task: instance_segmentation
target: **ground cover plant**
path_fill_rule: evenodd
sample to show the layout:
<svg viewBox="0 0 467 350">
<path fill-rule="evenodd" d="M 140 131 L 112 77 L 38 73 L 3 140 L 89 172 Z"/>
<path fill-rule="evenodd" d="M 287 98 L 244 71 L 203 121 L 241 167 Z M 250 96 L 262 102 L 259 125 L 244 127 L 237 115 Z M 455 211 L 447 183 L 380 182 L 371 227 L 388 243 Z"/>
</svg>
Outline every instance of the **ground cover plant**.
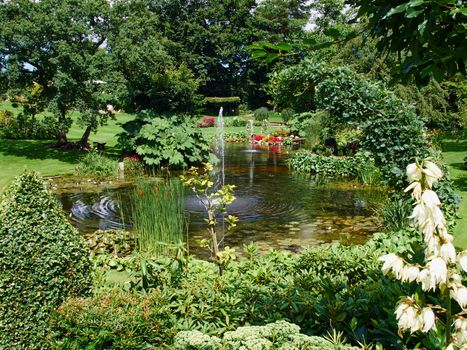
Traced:
<svg viewBox="0 0 467 350">
<path fill-rule="evenodd" d="M 152 266 L 145 275 L 149 288 L 124 291 L 121 287 L 111 288 L 103 286 L 92 298 L 71 300 L 63 305 L 54 315 L 50 331 L 50 340 L 54 346 L 76 348 L 91 346 L 102 349 L 115 347 L 119 348 L 154 346 L 172 348 L 175 335 L 181 331 L 198 330 L 211 336 L 218 336 L 244 325 L 262 325 L 284 319 L 300 326 L 304 334 L 325 335 L 332 328 L 343 333 L 349 341 L 378 342 L 400 349 L 404 345 L 398 336 L 395 315 L 387 309 L 395 305 L 401 293 L 407 292 L 404 285 L 390 284 L 379 269 L 378 257 L 387 250 L 392 241 L 393 250 L 406 255 L 412 241 L 406 231 L 396 235 L 379 235 L 378 239 L 363 246 L 347 247 L 339 245 L 311 248 L 299 255 L 275 251 L 260 256 L 253 245 L 246 248 L 247 257 L 224 266 L 223 274 L 219 275 L 215 264 L 183 257 L 158 259 L 146 262 Z M 134 278 L 141 279 L 141 273 L 136 273 Z M 137 262 L 132 268 L 140 269 Z"/>
<path fill-rule="evenodd" d="M 0 203 L 0 299 L 0 347 L 7 349 L 33 348 L 38 349 L 46 348 L 47 326 L 50 313 L 69 297 L 89 294 L 92 286 L 91 263 L 84 241 L 70 224 L 53 196 L 45 187 L 44 183 L 34 173 L 23 173 L 6 190 Z"/>
</svg>

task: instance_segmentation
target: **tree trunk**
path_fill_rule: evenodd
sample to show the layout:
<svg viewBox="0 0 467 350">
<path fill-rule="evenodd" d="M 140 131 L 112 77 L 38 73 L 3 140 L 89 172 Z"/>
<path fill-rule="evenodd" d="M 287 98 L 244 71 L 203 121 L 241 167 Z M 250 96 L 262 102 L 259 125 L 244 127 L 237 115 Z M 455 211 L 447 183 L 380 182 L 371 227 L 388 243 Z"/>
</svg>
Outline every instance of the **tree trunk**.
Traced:
<svg viewBox="0 0 467 350">
<path fill-rule="evenodd" d="M 65 146 L 68 144 L 67 135 L 66 137 L 67 132 L 65 127 L 66 123 L 66 110 L 63 106 L 59 106 L 58 111 L 59 109 L 58 122 L 59 120 L 60 129 L 57 136 L 58 140 L 57 141 L 57 145 L 55 146 L 60 147 Z"/>
<path fill-rule="evenodd" d="M 219 251 L 219 247 L 217 238 L 217 234 L 215 229 L 215 225 L 211 223 L 215 221 L 215 217 L 211 210 L 208 210 L 208 219 L 210 223 L 208 225 L 208 228 L 211 235 L 211 237 L 213 248 L 214 257 L 215 261 L 218 266 L 218 271 L 220 276 L 222 276 L 223 271 L 222 266 L 219 260 L 219 254 L 218 256 Z"/>
<path fill-rule="evenodd" d="M 61 130 L 62 131 L 59 131 L 57 136 L 58 138 L 57 142 L 57 146 L 62 146 L 67 144 L 68 142 L 66 134 L 66 132 Z"/>
<path fill-rule="evenodd" d="M 89 137 L 92 129 L 91 126 L 87 126 L 87 127 L 81 138 L 80 143 L 81 148 L 84 149 L 90 149 L 90 147 L 88 143 Z"/>
</svg>

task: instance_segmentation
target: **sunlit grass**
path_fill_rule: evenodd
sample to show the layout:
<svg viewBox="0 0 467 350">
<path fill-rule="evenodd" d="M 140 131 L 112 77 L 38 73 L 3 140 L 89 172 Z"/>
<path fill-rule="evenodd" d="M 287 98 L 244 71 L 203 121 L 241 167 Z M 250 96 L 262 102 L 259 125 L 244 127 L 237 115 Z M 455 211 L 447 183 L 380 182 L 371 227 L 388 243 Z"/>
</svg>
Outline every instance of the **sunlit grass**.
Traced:
<svg viewBox="0 0 467 350">
<path fill-rule="evenodd" d="M 464 163 L 464 159 L 467 155 L 467 136 L 465 131 L 462 136 L 456 138 L 452 137 L 443 139 L 443 156 L 445 161 L 449 168 L 450 175 L 455 187 L 456 193 L 458 193 L 461 198 L 461 202 L 459 212 L 459 218 L 453 233 L 455 238 L 454 242 L 456 246 L 462 249 L 467 249 L 467 169 Z"/>
</svg>

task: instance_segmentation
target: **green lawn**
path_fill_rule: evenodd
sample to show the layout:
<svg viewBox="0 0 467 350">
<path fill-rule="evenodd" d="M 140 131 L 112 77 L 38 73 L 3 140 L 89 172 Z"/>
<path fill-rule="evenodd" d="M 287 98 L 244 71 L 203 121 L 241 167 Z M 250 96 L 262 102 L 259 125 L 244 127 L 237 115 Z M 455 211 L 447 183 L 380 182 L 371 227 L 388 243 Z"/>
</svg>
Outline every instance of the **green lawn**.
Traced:
<svg viewBox="0 0 467 350">
<path fill-rule="evenodd" d="M 21 140 L 6 140 L 2 139 L 0 145 L 0 191 L 13 178 L 26 169 L 37 171 L 43 175 L 59 175 L 72 173 L 82 153 L 73 151 L 62 151 L 46 147 L 47 144 L 53 143 L 53 141 Z M 90 142 L 97 141 L 107 143 L 108 153 L 116 154 L 115 147 L 117 140 L 115 135 L 119 133 L 121 129 L 118 123 L 124 122 L 134 117 L 131 115 L 122 113 L 116 115 L 116 120 L 111 120 L 108 125 L 99 128 L 98 132 L 90 135 Z M 78 140 L 81 136 L 83 130 L 74 123 L 68 135 L 70 140 Z"/>
<path fill-rule="evenodd" d="M 34 170 L 45 176 L 58 175 L 73 173 L 74 169 L 82 155 L 82 152 L 57 150 L 46 146 L 55 141 L 19 140 L 6 140 L 2 139 L 0 145 L 0 192 L 8 182 L 25 170 Z M 116 135 L 122 131 L 119 124 L 125 122 L 134 118 L 134 114 L 118 113 L 115 120 L 110 120 L 108 124 L 99 128 L 96 134 L 92 133 L 90 137 L 90 144 L 95 141 L 102 142 L 106 142 L 106 153 L 115 156 L 119 154 L 119 150 L 116 149 L 117 139 Z M 82 135 L 83 130 L 74 122 L 67 136 L 70 141 L 79 140 Z M 18 109 L 14 107 L 8 101 L 2 103 L 0 109 L 8 110 L 18 114 Z M 209 137 L 214 137 L 217 131 L 216 128 L 203 128 L 203 133 Z M 224 132 L 245 132 L 246 127 L 227 127 Z M 254 127 L 254 133 L 260 133 L 261 127 Z M 270 127 L 270 132 L 278 127 Z"/>
<path fill-rule="evenodd" d="M 467 169 L 464 165 L 463 159 L 467 156 L 467 136 L 465 132 L 461 138 L 447 138 L 443 140 L 443 156 L 449 168 L 450 174 L 455 186 L 456 192 L 461 196 L 461 201 L 459 213 L 460 219 L 458 219 L 457 224 L 453 233 L 455 238 L 454 244 L 461 249 L 467 249 L 467 173 Z"/>
</svg>

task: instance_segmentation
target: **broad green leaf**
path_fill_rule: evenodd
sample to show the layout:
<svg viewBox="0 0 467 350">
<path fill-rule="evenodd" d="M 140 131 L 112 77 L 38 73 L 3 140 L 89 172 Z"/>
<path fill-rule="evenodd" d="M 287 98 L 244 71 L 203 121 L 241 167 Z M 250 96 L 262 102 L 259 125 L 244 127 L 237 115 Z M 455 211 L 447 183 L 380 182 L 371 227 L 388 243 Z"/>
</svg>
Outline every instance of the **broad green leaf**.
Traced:
<svg viewBox="0 0 467 350">
<path fill-rule="evenodd" d="M 389 17 L 395 14 L 396 14 L 400 13 L 405 12 L 408 7 L 409 3 L 405 3 L 391 9 L 386 15 L 386 17 Z"/>
</svg>

